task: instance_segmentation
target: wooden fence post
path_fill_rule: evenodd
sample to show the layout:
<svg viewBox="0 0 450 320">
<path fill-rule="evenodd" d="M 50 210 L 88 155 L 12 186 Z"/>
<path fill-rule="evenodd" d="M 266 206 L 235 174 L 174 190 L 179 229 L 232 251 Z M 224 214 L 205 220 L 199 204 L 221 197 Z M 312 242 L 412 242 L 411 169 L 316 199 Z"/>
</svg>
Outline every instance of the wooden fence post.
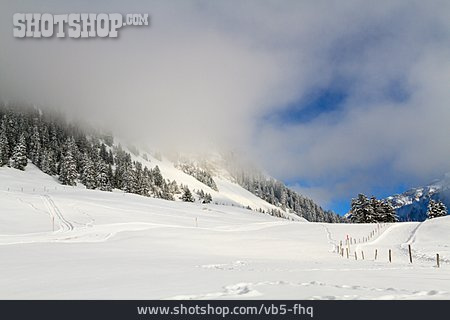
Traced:
<svg viewBox="0 0 450 320">
<path fill-rule="evenodd" d="M 354 254 L 355 256 L 355 260 L 357 260 L 357 252 L 355 250 Z"/>
<path fill-rule="evenodd" d="M 373 260 L 377 260 L 377 249 L 375 249 L 375 259 Z"/>
<path fill-rule="evenodd" d="M 361 251 L 362 256 L 362 260 L 366 259 L 364 257 L 364 251 Z"/>
<path fill-rule="evenodd" d="M 440 268 L 440 263 L 439 254 L 436 254 L 437 267 Z"/>
<path fill-rule="evenodd" d="M 346 250 L 347 260 L 349 257 L 349 250 L 347 247 Z"/>
<path fill-rule="evenodd" d="M 411 246 L 409 243 L 408 247 L 409 255 L 410 263 L 414 262 L 412 260 L 412 255 Z"/>
<path fill-rule="evenodd" d="M 391 249 L 389 249 L 389 262 L 391 263 L 392 262 L 392 258 Z"/>
</svg>

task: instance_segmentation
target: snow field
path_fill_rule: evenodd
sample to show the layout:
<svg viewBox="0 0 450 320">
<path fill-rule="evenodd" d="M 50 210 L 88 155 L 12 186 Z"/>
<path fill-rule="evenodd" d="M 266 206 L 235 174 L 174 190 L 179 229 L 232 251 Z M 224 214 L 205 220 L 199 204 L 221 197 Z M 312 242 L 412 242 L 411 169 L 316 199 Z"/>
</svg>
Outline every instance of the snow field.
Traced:
<svg viewBox="0 0 450 320">
<path fill-rule="evenodd" d="M 276 218 L 234 206 L 208 205 L 167 201 L 116 192 L 112 193 L 60 186 L 55 180 L 30 166 L 26 172 L 0 167 L 0 298 L 5 299 L 273 299 L 450 299 L 449 231 L 450 219 L 444 217 L 420 223 L 401 223 L 382 226 L 378 232 L 377 225 L 331 224 L 296 222 Z M 351 253 L 357 252 L 358 259 L 343 257 L 336 252 L 341 242 L 348 236 L 358 240 L 367 237 L 377 229 L 367 241 L 350 245 Z M 437 252 L 441 255 L 441 268 L 436 268 L 432 259 Z M 413 247 L 413 264 L 408 263 L 407 244 Z M 392 262 L 387 261 L 387 249 L 392 249 Z M 365 259 L 360 259 L 359 254 L 363 249 L 366 254 Z M 374 261 L 373 251 L 378 250 L 378 259 Z"/>
</svg>

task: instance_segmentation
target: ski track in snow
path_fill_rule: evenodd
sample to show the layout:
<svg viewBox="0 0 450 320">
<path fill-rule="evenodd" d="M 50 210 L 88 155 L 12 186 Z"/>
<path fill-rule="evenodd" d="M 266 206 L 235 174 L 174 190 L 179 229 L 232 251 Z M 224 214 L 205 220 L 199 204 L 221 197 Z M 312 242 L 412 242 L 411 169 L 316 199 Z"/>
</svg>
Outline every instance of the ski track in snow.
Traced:
<svg viewBox="0 0 450 320">
<path fill-rule="evenodd" d="M 423 252 L 422 252 L 413 246 L 415 242 L 417 233 L 420 227 L 423 225 L 424 221 L 418 224 L 412 231 L 408 239 L 405 243 L 400 244 L 400 249 L 406 254 L 408 254 L 408 245 L 411 245 L 411 250 L 413 258 L 413 260 L 420 260 L 429 262 L 432 261 L 436 261 L 436 256 L 432 256 Z M 450 263 L 450 259 L 445 258 L 441 256 L 440 259 L 440 263 Z"/>
<path fill-rule="evenodd" d="M 60 226 L 62 231 L 65 232 L 74 230 L 74 227 L 72 223 L 64 217 L 64 216 L 54 202 L 52 198 L 48 195 L 43 195 L 45 196 L 41 196 L 42 199 L 49 210 L 49 211 L 54 219 L 58 222 Z"/>
<path fill-rule="evenodd" d="M 336 241 L 332 238 L 332 234 L 329 229 L 326 225 L 321 224 L 321 226 L 325 229 L 328 242 L 328 243 L 332 245 L 334 247 L 329 251 L 332 252 L 337 252 L 338 248 Z"/>
<path fill-rule="evenodd" d="M 411 244 L 415 242 L 416 232 L 417 234 L 418 229 L 422 226 L 423 222 L 420 222 L 411 232 L 409 237 L 405 243 L 403 244 Z"/>
</svg>

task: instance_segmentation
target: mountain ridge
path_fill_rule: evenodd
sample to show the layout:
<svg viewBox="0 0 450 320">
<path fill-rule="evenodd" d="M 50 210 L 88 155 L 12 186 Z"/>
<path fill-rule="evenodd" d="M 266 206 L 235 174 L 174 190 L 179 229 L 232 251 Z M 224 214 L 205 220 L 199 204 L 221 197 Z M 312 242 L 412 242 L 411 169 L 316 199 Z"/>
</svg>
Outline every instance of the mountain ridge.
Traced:
<svg viewBox="0 0 450 320">
<path fill-rule="evenodd" d="M 424 221 L 427 217 L 427 209 L 430 199 L 437 201 L 442 201 L 449 209 L 450 205 L 450 173 L 446 173 L 441 179 L 436 179 L 424 186 L 412 188 L 400 194 L 393 195 L 386 198 L 394 207 L 401 221 Z"/>
</svg>

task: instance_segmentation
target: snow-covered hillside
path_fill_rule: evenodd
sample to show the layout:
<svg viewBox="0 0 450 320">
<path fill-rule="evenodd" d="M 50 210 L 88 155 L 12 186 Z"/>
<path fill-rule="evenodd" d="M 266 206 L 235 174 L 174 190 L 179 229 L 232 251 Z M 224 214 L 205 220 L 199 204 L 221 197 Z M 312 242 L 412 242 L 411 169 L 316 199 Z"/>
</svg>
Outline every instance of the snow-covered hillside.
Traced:
<svg viewBox="0 0 450 320">
<path fill-rule="evenodd" d="M 441 179 L 433 182 L 426 186 L 422 187 L 413 188 L 401 194 L 394 195 L 387 198 L 393 205 L 401 219 L 405 221 L 422 221 L 426 219 L 427 207 L 430 199 L 442 201 L 449 209 L 450 207 L 450 172 Z"/>
<path fill-rule="evenodd" d="M 192 190 L 202 190 L 207 193 L 211 194 L 214 204 L 218 204 L 231 206 L 235 206 L 243 208 L 250 208 L 254 210 L 263 210 L 266 212 L 272 210 L 281 211 L 282 209 L 271 204 L 265 201 L 238 185 L 227 171 L 217 163 L 209 159 L 205 159 L 205 154 L 202 162 L 208 161 L 208 168 L 214 172 L 213 179 L 217 186 L 217 191 L 201 182 L 194 177 L 185 173 L 176 166 L 176 162 L 160 155 L 157 158 L 150 153 L 141 152 L 138 156 L 130 152 L 132 159 L 140 162 L 145 166 L 152 168 L 158 166 L 162 174 L 165 179 L 174 180 L 180 185 L 188 186 Z M 307 221 L 293 213 L 283 211 L 282 215 L 292 220 Z M 216 158 L 220 158 L 218 154 L 213 154 Z M 194 158 L 194 155 L 190 155 L 190 159 Z M 129 151 L 125 146 L 125 150 Z"/>
<path fill-rule="evenodd" d="M 450 221 L 448 217 L 434 219 L 421 223 L 400 223 L 382 226 L 369 241 L 350 245 L 350 259 L 337 254 L 337 246 L 348 236 L 359 241 L 378 228 L 373 224 L 338 224 L 308 223 L 283 219 L 234 206 L 169 201 L 120 192 L 106 192 L 62 185 L 30 164 L 24 172 L 6 167 L 0 169 L 0 299 L 106 299 L 111 298 L 134 299 L 355 299 L 450 299 L 450 264 L 449 235 Z M 237 192 L 231 189 L 230 196 L 222 195 L 224 200 L 237 202 Z M 407 244 L 412 245 L 414 262 L 410 265 L 407 253 Z M 441 254 L 441 268 L 436 268 L 434 258 L 436 253 Z M 161 168 L 169 174 L 172 169 L 162 161 Z M 392 263 L 388 262 L 388 249 L 392 250 Z M 374 261 L 374 249 L 378 249 L 378 259 Z M 365 254 L 365 260 L 360 259 L 363 250 Z M 353 259 L 355 250 L 359 258 Z"/>
</svg>

